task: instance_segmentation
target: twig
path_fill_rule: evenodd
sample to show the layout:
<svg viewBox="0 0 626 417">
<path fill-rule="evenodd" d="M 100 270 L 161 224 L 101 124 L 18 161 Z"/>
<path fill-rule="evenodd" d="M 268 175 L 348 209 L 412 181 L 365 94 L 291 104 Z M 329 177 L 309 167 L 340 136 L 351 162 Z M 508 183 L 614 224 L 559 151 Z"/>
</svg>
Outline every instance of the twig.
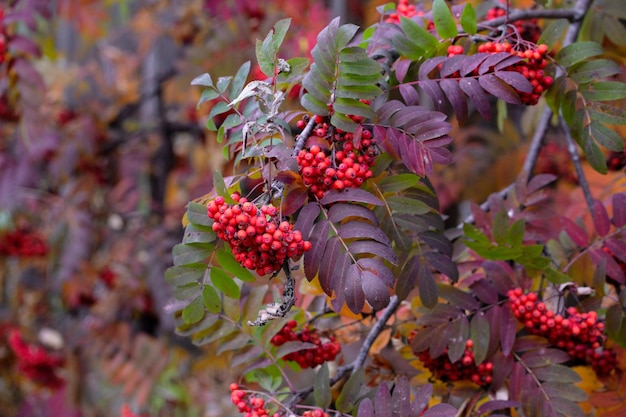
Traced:
<svg viewBox="0 0 626 417">
<path fill-rule="evenodd" d="M 388 305 L 379 319 L 369 332 L 354 361 L 338 368 L 337 372 L 330 380 L 330 386 L 332 386 L 345 377 L 350 373 L 353 373 L 360 369 L 366 359 L 370 349 L 374 342 L 383 330 L 386 323 L 399 306 L 401 301 L 396 295 L 393 295 Z M 295 392 L 289 402 L 290 405 L 298 403 L 306 398 L 314 390 L 313 386 Z"/>
<path fill-rule="evenodd" d="M 560 115 L 560 124 L 566 140 L 568 151 L 576 172 L 578 178 L 578 182 L 583 192 L 586 203 L 591 213 L 593 213 L 594 201 L 587 179 L 583 170 L 579 154 L 575 142 L 567 125 L 562 115 Z"/>
<path fill-rule="evenodd" d="M 551 10 L 539 9 L 517 10 L 507 15 L 488 20 L 481 22 L 484 26 L 495 27 L 508 23 L 512 23 L 516 21 L 538 18 L 555 19 L 564 18 L 572 22 L 577 22 L 582 20 L 586 12 L 587 8 L 586 7 L 578 9 L 578 4 L 569 9 L 555 9 Z"/>
<path fill-rule="evenodd" d="M 582 22 L 582 19 L 588 10 L 591 4 L 591 0 L 578 0 L 574 6 L 570 9 L 562 10 L 533 10 L 519 11 L 509 15 L 509 22 L 534 17 L 538 17 L 567 18 L 573 22 L 569 27 L 563 42 L 562 47 L 568 46 L 574 42 L 578 36 Z M 536 164 L 550 120 L 552 116 L 552 110 L 547 106 L 541 115 L 534 134 L 520 174 L 524 183 L 527 184 L 530 179 L 531 174 Z M 506 16 L 484 22 L 494 26 L 505 24 Z M 505 197 L 514 186 L 514 183 L 497 192 L 498 196 Z M 459 225 L 460 228 L 465 223 L 472 223 L 474 220 L 473 215 L 469 214 Z M 479 206 L 484 210 L 488 210 L 490 206 L 489 199 Z M 561 124 L 567 129 L 567 125 Z"/>
<path fill-rule="evenodd" d="M 306 140 L 310 135 L 313 129 L 316 124 L 315 119 L 315 115 L 312 115 L 309 120 L 307 124 L 300 134 L 299 134 L 294 147 L 292 155 L 296 157 L 299 152 L 304 148 L 304 144 Z"/>
</svg>

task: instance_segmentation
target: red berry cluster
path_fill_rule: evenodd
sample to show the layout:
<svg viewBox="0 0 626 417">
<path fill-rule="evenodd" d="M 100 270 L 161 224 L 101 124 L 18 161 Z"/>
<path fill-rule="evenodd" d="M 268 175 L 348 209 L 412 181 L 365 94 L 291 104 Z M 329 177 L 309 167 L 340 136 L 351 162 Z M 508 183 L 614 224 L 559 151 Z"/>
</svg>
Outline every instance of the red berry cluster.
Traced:
<svg viewBox="0 0 626 417">
<path fill-rule="evenodd" d="M 491 53 L 508 52 L 523 59 L 523 60 L 505 69 L 518 72 L 528 80 L 533 87 L 533 92 L 525 92 L 517 91 L 523 103 L 529 105 L 533 105 L 537 103 L 542 93 L 553 84 L 553 78 L 545 75 L 544 70 L 547 65 L 545 58 L 548 52 L 548 46 L 544 44 L 538 45 L 536 49 L 514 50 L 510 43 L 505 42 L 501 43 L 497 42 L 487 42 L 478 46 L 478 52 Z"/>
<path fill-rule="evenodd" d="M 19 330 L 15 329 L 10 331 L 8 339 L 8 345 L 16 356 L 18 361 L 18 369 L 20 373 L 37 385 L 51 389 L 57 389 L 64 386 L 64 380 L 56 374 L 58 369 L 63 366 L 64 362 L 62 358 L 50 354 L 41 346 L 26 343 L 21 336 Z"/>
<path fill-rule="evenodd" d="M 328 124 L 322 116 L 316 116 L 316 125 L 313 131 L 315 135 L 328 141 L 328 146 L 324 149 L 318 145 L 314 145 L 307 149 L 301 150 L 296 157 L 300 173 L 303 177 L 304 185 L 309 188 L 311 194 L 320 199 L 331 189 L 340 190 L 347 188 L 359 188 L 365 180 L 372 177 L 371 166 L 375 164 L 376 149 L 375 140 L 369 130 L 362 130 L 360 136 L 335 128 L 332 135 Z M 357 123 L 361 123 L 364 119 L 360 116 L 348 116 Z"/>
<path fill-rule="evenodd" d="M 626 165 L 626 151 L 619 152 L 611 151 L 607 157 L 607 166 L 610 171 L 618 171 L 623 169 Z"/>
<path fill-rule="evenodd" d="M 313 410 L 308 410 L 303 413 L 301 417 L 329 417 L 329 414 L 324 412 L 320 409 L 317 409 Z"/>
<path fill-rule="evenodd" d="M 330 335 L 327 342 L 323 343 L 318 333 L 309 329 L 307 324 L 302 332 L 297 333 L 293 330 L 297 325 L 296 320 L 290 320 L 285 325 L 277 334 L 272 337 L 271 342 L 274 346 L 280 346 L 288 342 L 295 341 L 311 343 L 318 347 L 294 352 L 285 355 L 283 359 L 296 362 L 303 368 L 313 368 L 327 361 L 333 361 L 341 350 L 341 345 L 335 341 L 335 339 Z"/>
<path fill-rule="evenodd" d="M 33 257 L 44 256 L 48 253 L 48 248 L 44 240 L 39 234 L 23 229 L 18 229 L 14 231 L 10 231 L 0 235 L 0 255 L 22 257 Z"/>
<path fill-rule="evenodd" d="M 286 221 L 280 221 L 278 209 L 271 205 L 266 205 L 259 208 L 254 204 L 238 194 L 231 195 L 237 204 L 226 204 L 224 198 L 219 196 L 207 204 L 208 217 L 214 220 L 212 228 L 220 238 L 228 243 L 237 261 L 244 267 L 255 271 L 260 275 L 266 275 L 279 271 L 286 259 L 300 256 L 311 248 L 311 243 L 304 240 L 300 231 L 293 229 L 293 225 Z"/>
<path fill-rule="evenodd" d="M 417 10 L 414 4 L 409 4 L 408 0 L 399 0 L 396 9 L 395 13 L 391 13 L 385 21 L 389 23 L 400 23 L 400 17 L 403 16 L 410 19 L 415 16 L 424 16 L 425 13 L 421 10 Z M 428 20 L 427 27 L 428 30 L 432 30 L 434 27 L 434 22 Z"/>
<path fill-rule="evenodd" d="M 231 402 L 237 407 L 239 412 L 243 413 L 245 417 L 268 417 L 270 412 L 270 411 L 265 408 L 265 400 L 257 396 L 251 395 L 247 393 L 236 383 L 232 383 L 229 387 L 231 392 Z M 271 417 L 279 417 L 279 413 L 274 413 Z"/>
<path fill-rule="evenodd" d="M 523 324 L 529 333 L 547 338 L 550 343 L 556 347 L 565 350 L 572 359 L 580 360 L 590 364 L 598 375 L 606 375 L 617 366 L 615 353 L 608 349 L 602 349 L 606 339 L 604 332 L 604 323 L 598 320 L 597 312 L 580 313 L 573 307 L 567 308 L 566 315 L 556 314 L 547 308 L 546 304 L 538 300 L 538 296 L 534 291 L 524 295 L 522 288 L 517 288 L 508 292 L 509 304 L 516 318 Z"/>
<path fill-rule="evenodd" d="M 468 380 L 480 385 L 489 385 L 492 381 L 493 364 L 490 362 L 484 362 L 478 365 L 474 362 L 473 345 L 473 340 L 467 339 L 465 351 L 461 359 L 453 363 L 449 360 L 447 347 L 439 357 L 432 358 L 428 349 L 414 354 L 421 360 L 426 368 L 437 378 L 445 382 L 452 381 Z"/>
<path fill-rule="evenodd" d="M 536 43 L 541 35 L 537 17 L 532 19 L 527 19 L 515 21 L 513 24 L 517 32 L 521 38 L 532 43 Z M 488 11 L 486 15 L 487 20 L 498 18 L 506 15 L 506 11 L 505 8 L 496 6 Z M 513 28 L 509 28 L 509 33 L 513 33 Z"/>
</svg>

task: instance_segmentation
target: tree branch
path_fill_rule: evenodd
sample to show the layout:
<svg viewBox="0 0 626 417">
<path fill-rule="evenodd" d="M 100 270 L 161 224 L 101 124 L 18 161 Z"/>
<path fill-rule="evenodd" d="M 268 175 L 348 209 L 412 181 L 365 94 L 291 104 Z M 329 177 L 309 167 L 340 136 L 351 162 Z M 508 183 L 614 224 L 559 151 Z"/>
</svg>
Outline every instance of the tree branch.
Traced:
<svg viewBox="0 0 626 417">
<path fill-rule="evenodd" d="M 550 10 L 540 9 L 515 10 L 507 16 L 503 16 L 481 22 L 482 25 L 492 27 L 496 27 L 507 23 L 511 23 L 517 21 L 537 18 L 554 19 L 564 18 L 572 22 L 578 22 L 582 20 L 588 8 L 583 5 L 580 9 L 578 3 L 575 6 L 569 9 L 554 9 Z"/>
<path fill-rule="evenodd" d="M 562 115 L 560 115 L 560 124 L 566 140 L 567 148 L 578 178 L 578 182 L 583 192 L 586 203 L 591 213 L 593 213 L 594 199 L 590 189 L 589 184 L 584 173 L 576 145 L 569 128 L 566 123 Z"/>
</svg>

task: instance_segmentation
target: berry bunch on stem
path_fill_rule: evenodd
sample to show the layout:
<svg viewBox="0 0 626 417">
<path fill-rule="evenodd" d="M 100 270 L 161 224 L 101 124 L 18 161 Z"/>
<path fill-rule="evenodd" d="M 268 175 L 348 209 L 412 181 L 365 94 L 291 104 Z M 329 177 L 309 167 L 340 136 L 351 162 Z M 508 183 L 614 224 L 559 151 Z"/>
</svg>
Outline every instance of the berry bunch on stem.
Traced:
<svg viewBox="0 0 626 417">
<path fill-rule="evenodd" d="M 610 349 L 605 348 L 606 336 L 604 332 L 605 326 L 603 322 L 599 320 L 596 312 L 580 313 L 573 307 L 567 308 L 564 316 L 548 309 L 545 303 L 539 300 L 537 293 L 531 292 L 525 294 L 521 288 L 516 288 L 508 292 L 509 303 L 514 315 L 524 326 L 529 333 L 545 337 L 552 345 L 567 352 L 573 360 L 579 360 L 590 364 L 599 376 L 608 375 L 617 365 L 615 353 Z"/>
<path fill-rule="evenodd" d="M 327 342 L 323 342 L 318 332 L 314 329 L 312 330 L 307 324 L 301 332 L 294 331 L 297 325 L 296 320 L 290 320 L 285 325 L 276 335 L 272 337 L 271 342 L 274 346 L 280 346 L 288 342 L 296 341 L 314 344 L 317 347 L 289 353 L 282 358 L 284 359 L 298 363 L 301 368 L 313 368 L 325 362 L 335 360 L 336 356 L 341 352 L 341 345 L 330 335 Z"/>
<path fill-rule="evenodd" d="M 9 346 L 18 359 L 18 369 L 21 374 L 38 386 L 55 390 L 61 388 L 65 385 L 65 381 L 58 375 L 58 371 L 64 364 L 63 358 L 48 353 L 43 347 L 34 344 L 30 344 L 23 340 L 19 330 L 15 329 L 9 332 L 8 341 Z"/>
<path fill-rule="evenodd" d="M 272 274 L 280 270 L 286 259 L 299 257 L 311 247 L 310 242 L 303 240 L 302 235 L 298 230 L 293 230 L 293 225 L 285 220 L 280 221 L 278 209 L 271 205 L 265 205 L 260 208 L 237 193 L 231 196 L 237 204 L 227 204 L 223 197 L 219 196 L 207 204 L 208 217 L 214 220 L 212 227 L 220 239 L 228 243 L 237 261 L 244 267 L 255 271 L 260 275 Z"/>
<path fill-rule="evenodd" d="M 469 338 L 466 342 L 465 351 L 460 359 L 453 363 L 448 356 L 448 349 L 446 348 L 442 354 L 435 358 L 432 357 L 428 349 L 421 352 L 415 352 L 415 354 L 429 371 L 438 379 L 445 382 L 452 381 L 450 382 L 466 380 L 482 386 L 491 384 L 492 380 L 493 364 L 487 361 L 477 365 L 474 360 L 473 347 L 473 341 Z"/>
</svg>

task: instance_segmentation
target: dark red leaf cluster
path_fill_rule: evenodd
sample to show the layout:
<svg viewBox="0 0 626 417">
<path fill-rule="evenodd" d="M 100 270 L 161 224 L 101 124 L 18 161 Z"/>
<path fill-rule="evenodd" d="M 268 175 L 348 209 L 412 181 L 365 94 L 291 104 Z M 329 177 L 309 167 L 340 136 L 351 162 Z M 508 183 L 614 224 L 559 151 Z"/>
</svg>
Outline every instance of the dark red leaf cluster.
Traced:
<svg viewBox="0 0 626 417">
<path fill-rule="evenodd" d="M 431 372 L 435 377 L 445 382 L 452 381 L 468 380 L 480 385 L 489 385 L 492 381 L 493 364 L 489 361 L 478 364 L 475 363 L 473 350 L 474 342 L 470 338 L 466 342 L 465 350 L 459 361 L 452 362 L 449 357 L 447 347 L 442 354 L 434 358 L 430 355 L 430 350 L 427 349 L 421 352 L 415 352 L 415 354 Z"/>
<path fill-rule="evenodd" d="M 598 375 L 607 375 L 617 368 L 616 354 L 611 350 L 604 347 L 606 336 L 604 332 L 605 327 L 604 323 L 598 320 L 597 312 L 580 313 L 573 307 L 567 308 L 566 315 L 556 314 L 547 308 L 546 304 L 538 300 L 538 294 L 531 292 L 525 295 L 520 287 L 508 292 L 509 304 L 515 317 L 522 322 L 529 333 L 545 337 L 552 345 L 567 352 L 572 359 L 579 360 L 590 364 Z"/>
<path fill-rule="evenodd" d="M 293 225 L 286 221 L 281 221 L 277 207 L 269 205 L 263 206 L 259 209 L 256 205 L 238 194 L 232 194 L 236 204 L 226 204 L 223 197 L 219 196 L 207 204 L 208 217 L 214 220 L 212 228 L 220 238 L 228 243 L 237 261 L 244 267 L 255 271 L 260 275 L 272 274 L 280 269 L 287 258 L 295 258 L 300 256 L 311 248 L 310 242 L 304 240 L 299 230 L 293 230 Z"/>
<path fill-rule="evenodd" d="M 0 256 L 35 257 L 45 256 L 48 252 L 48 247 L 42 236 L 34 232 L 31 232 L 25 229 L 18 229 L 14 231 L 10 231 L 0 235 Z"/>
<path fill-rule="evenodd" d="M 335 339 L 330 335 L 327 342 L 323 342 L 318 332 L 310 329 L 307 324 L 302 332 L 297 332 L 293 331 L 297 325 L 296 320 L 290 320 L 276 335 L 272 337 L 271 342 L 274 346 L 281 346 L 288 342 L 297 342 L 310 343 L 316 346 L 315 348 L 310 348 L 292 352 L 284 356 L 283 359 L 296 362 L 303 368 L 313 368 L 325 362 L 334 360 L 341 350 L 341 345 L 335 341 Z"/>
<path fill-rule="evenodd" d="M 58 389 L 63 387 L 65 382 L 61 377 L 57 375 L 57 371 L 64 365 L 64 361 L 61 357 L 55 356 L 49 353 L 41 346 L 26 343 L 21 336 L 19 330 L 15 329 L 9 332 L 8 345 L 16 356 L 18 361 L 18 368 L 19 372 L 31 381 L 39 386 L 51 389 Z"/>
</svg>

